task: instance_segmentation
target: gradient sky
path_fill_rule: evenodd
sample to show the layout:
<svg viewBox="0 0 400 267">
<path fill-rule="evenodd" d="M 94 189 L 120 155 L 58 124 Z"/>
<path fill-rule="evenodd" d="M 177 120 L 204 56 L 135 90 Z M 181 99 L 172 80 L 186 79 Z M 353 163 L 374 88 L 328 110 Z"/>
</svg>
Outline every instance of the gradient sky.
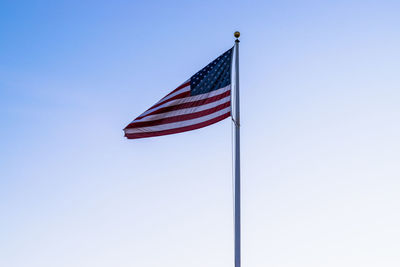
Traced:
<svg viewBox="0 0 400 267">
<path fill-rule="evenodd" d="M 243 267 L 373 267 L 400 267 L 400 16 L 400 1 L 394 1 L 138 1 L 0 1 L 0 253 L 0 267 L 155 267 L 233 267 L 231 147 L 231 122 L 227 120 L 206 128 L 176 135 L 138 140 L 124 140 L 122 130 L 132 119 L 233 45 L 233 31 L 241 30 L 241 80 L 243 223 Z"/>
</svg>

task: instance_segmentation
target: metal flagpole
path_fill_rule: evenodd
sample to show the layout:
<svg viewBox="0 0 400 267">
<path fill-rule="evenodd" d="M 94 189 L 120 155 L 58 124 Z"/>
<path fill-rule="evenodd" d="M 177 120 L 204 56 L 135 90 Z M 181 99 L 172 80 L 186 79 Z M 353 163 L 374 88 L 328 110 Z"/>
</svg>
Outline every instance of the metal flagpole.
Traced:
<svg viewBox="0 0 400 267">
<path fill-rule="evenodd" d="M 234 135 L 235 139 L 234 146 L 234 154 L 235 152 L 234 161 L 234 225 L 234 247 L 235 267 L 241 267 L 241 208 L 240 203 L 241 205 L 240 195 L 241 191 L 240 186 L 241 185 L 240 180 L 240 117 L 239 94 L 239 40 L 240 34 L 237 30 L 234 34 L 236 38 L 235 43 L 235 83 L 234 120 Z"/>
</svg>

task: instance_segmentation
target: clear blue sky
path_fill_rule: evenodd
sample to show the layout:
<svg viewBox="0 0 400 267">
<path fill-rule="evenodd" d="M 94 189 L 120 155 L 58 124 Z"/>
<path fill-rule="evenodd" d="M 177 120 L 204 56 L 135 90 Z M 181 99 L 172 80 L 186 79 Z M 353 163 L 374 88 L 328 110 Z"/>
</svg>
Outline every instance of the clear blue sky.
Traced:
<svg viewBox="0 0 400 267">
<path fill-rule="evenodd" d="M 231 170 L 231 126 L 229 120 L 197 131 L 151 139 L 124 140 L 122 129 L 128 122 L 232 45 L 234 30 L 241 30 L 241 69 L 243 220 L 243 267 L 353 267 L 400 267 L 400 141 L 400 34 L 400 1 L 202 1 L 1 1 L 0 6 L 0 254 L 0 267 L 123 267 L 128 266 L 205 267 L 231 267 L 233 256 Z"/>
</svg>

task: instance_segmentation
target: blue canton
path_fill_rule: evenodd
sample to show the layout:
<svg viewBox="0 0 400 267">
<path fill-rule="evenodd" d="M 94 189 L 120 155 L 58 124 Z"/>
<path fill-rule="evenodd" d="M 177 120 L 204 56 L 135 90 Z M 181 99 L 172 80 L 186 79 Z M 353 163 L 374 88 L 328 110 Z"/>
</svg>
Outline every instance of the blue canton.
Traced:
<svg viewBox="0 0 400 267">
<path fill-rule="evenodd" d="M 231 67 L 233 48 L 231 48 L 194 75 L 190 79 L 191 92 L 190 92 L 192 96 L 206 93 L 228 86 L 231 82 Z"/>
</svg>

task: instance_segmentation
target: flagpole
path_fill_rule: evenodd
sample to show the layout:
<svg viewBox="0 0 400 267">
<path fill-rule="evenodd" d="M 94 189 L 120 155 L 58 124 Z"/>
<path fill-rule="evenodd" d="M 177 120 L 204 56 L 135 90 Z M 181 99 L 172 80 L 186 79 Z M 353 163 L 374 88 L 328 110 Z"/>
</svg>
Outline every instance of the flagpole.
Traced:
<svg viewBox="0 0 400 267">
<path fill-rule="evenodd" d="M 234 161 L 234 253 L 235 267 L 241 267 L 241 192 L 240 185 L 241 187 L 240 176 L 240 116 L 239 93 L 239 40 L 240 34 L 237 30 L 234 34 L 236 38 L 235 43 L 235 90 L 234 113 L 234 135 L 235 139 L 234 146 L 234 154 L 235 152 Z"/>
</svg>

